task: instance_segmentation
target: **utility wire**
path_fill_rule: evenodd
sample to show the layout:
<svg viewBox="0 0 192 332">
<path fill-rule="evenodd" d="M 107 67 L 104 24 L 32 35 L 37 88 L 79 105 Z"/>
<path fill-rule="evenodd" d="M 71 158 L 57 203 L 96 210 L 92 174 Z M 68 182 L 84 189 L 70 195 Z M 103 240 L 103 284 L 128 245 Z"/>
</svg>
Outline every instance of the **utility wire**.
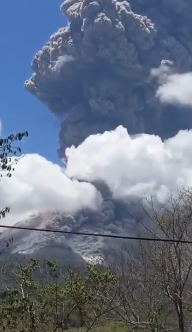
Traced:
<svg viewBox="0 0 192 332">
<path fill-rule="evenodd" d="M 150 241 L 157 242 L 179 243 L 190 244 L 192 244 L 192 240 L 179 240 L 173 239 L 157 238 L 137 237 L 125 236 L 109 234 L 94 233 L 86 232 L 65 231 L 61 230 L 44 229 L 40 228 L 40 229 L 28 227 L 11 226 L 5 225 L 0 225 L 0 228 L 12 229 L 21 230 L 35 231 L 40 232 L 55 233 L 72 235 L 87 236 L 92 236 L 97 237 L 108 238 L 130 240 Z"/>
</svg>

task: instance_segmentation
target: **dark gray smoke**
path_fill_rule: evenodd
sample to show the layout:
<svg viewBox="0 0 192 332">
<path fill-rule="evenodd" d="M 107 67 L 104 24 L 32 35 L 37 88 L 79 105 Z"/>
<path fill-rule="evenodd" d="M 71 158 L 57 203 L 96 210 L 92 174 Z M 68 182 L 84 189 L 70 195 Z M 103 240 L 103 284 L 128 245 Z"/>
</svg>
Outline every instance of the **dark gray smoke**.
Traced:
<svg viewBox="0 0 192 332">
<path fill-rule="evenodd" d="M 178 72 L 192 71 L 192 45 L 191 41 L 192 29 L 191 19 L 192 13 L 192 2 L 188 0 L 131 0 L 127 1 L 105 0 L 66 0 L 61 6 L 61 10 L 69 22 L 67 27 L 59 29 L 35 56 L 32 62 L 33 75 L 25 84 L 26 88 L 45 104 L 58 117 L 62 119 L 59 135 L 60 148 L 59 153 L 63 158 L 66 147 L 79 144 L 90 134 L 101 133 L 115 128 L 120 124 L 127 128 L 130 134 L 144 132 L 160 134 L 163 138 L 173 136 L 180 129 L 191 128 L 192 120 L 192 113 L 185 109 L 185 118 L 181 109 L 171 106 L 161 106 L 155 96 L 157 81 L 149 79 L 151 68 L 159 67 L 163 59 L 173 62 L 173 69 Z"/>
</svg>

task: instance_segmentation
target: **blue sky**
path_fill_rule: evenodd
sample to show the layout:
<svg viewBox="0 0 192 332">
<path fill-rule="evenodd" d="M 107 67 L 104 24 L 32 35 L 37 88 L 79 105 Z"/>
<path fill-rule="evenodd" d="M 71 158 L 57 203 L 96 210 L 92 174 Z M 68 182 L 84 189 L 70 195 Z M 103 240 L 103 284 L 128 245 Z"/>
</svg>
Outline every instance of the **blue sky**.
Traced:
<svg viewBox="0 0 192 332">
<path fill-rule="evenodd" d="M 0 57 L 1 69 L 0 92 L 0 117 L 3 123 L 3 136 L 20 131 L 28 131 L 30 136 L 22 144 L 23 153 L 38 153 L 53 161 L 58 161 L 56 150 L 58 146 L 58 133 L 59 123 L 51 113 L 37 100 L 28 93 L 24 88 L 24 81 L 31 76 L 32 72 L 30 66 L 32 58 L 35 54 L 49 39 L 50 35 L 57 31 L 61 27 L 66 25 L 66 20 L 60 11 L 60 6 L 63 0 L 21 0 L 17 1 L 13 0 L 1 0 L 1 7 L 0 15 L 1 47 Z"/>
</svg>

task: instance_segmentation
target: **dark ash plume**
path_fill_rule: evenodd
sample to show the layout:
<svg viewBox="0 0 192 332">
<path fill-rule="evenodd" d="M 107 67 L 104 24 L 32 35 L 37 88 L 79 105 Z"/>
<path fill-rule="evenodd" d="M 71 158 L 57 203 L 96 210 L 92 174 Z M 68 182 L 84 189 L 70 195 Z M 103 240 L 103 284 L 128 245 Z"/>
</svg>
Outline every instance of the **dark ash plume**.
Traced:
<svg viewBox="0 0 192 332">
<path fill-rule="evenodd" d="M 185 109 L 185 118 L 180 109 L 160 105 L 155 97 L 157 81 L 149 79 L 151 68 L 156 68 L 160 66 L 162 60 L 172 61 L 174 69 L 178 72 L 184 72 L 192 70 L 192 45 L 191 41 L 192 29 L 191 21 L 192 11 L 192 3 L 188 0 L 131 0 L 127 1 L 105 0 L 66 0 L 61 6 L 61 10 L 68 20 L 69 25 L 51 36 L 50 40 L 35 56 L 32 62 L 33 75 L 25 84 L 26 88 L 44 103 L 54 114 L 62 119 L 67 113 L 67 119 L 61 123 L 59 137 L 60 147 L 59 154 L 63 158 L 65 148 L 72 145 L 77 145 L 91 134 L 99 133 L 116 128 L 120 124 L 127 128 L 130 134 L 144 132 L 160 134 L 163 138 L 172 136 L 180 129 L 191 127 L 192 119 L 192 113 Z"/>
</svg>

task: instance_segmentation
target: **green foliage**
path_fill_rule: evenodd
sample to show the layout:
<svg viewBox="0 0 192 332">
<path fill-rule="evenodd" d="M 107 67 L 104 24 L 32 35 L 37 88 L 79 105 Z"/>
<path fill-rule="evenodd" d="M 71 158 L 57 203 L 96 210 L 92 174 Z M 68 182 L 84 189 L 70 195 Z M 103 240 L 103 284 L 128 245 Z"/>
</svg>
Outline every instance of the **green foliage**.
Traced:
<svg viewBox="0 0 192 332">
<path fill-rule="evenodd" d="M 0 311 L 1 315 L 0 330 L 7 331 L 28 331 L 32 332 L 41 331 L 54 331 L 79 327 L 88 330 L 92 329 L 99 324 L 104 324 L 105 320 L 107 303 L 102 300 L 115 282 L 115 279 L 110 271 L 106 269 L 102 269 L 90 264 L 83 270 L 79 271 L 71 267 L 67 269 L 65 273 L 62 273 L 60 268 L 54 261 L 46 261 L 44 265 L 35 260 L 31 260 L 30 262 L 7 268 L 7 264 L 3 271 L 5 278 L 8 291 L 1 299 Z"/>
</svg>

